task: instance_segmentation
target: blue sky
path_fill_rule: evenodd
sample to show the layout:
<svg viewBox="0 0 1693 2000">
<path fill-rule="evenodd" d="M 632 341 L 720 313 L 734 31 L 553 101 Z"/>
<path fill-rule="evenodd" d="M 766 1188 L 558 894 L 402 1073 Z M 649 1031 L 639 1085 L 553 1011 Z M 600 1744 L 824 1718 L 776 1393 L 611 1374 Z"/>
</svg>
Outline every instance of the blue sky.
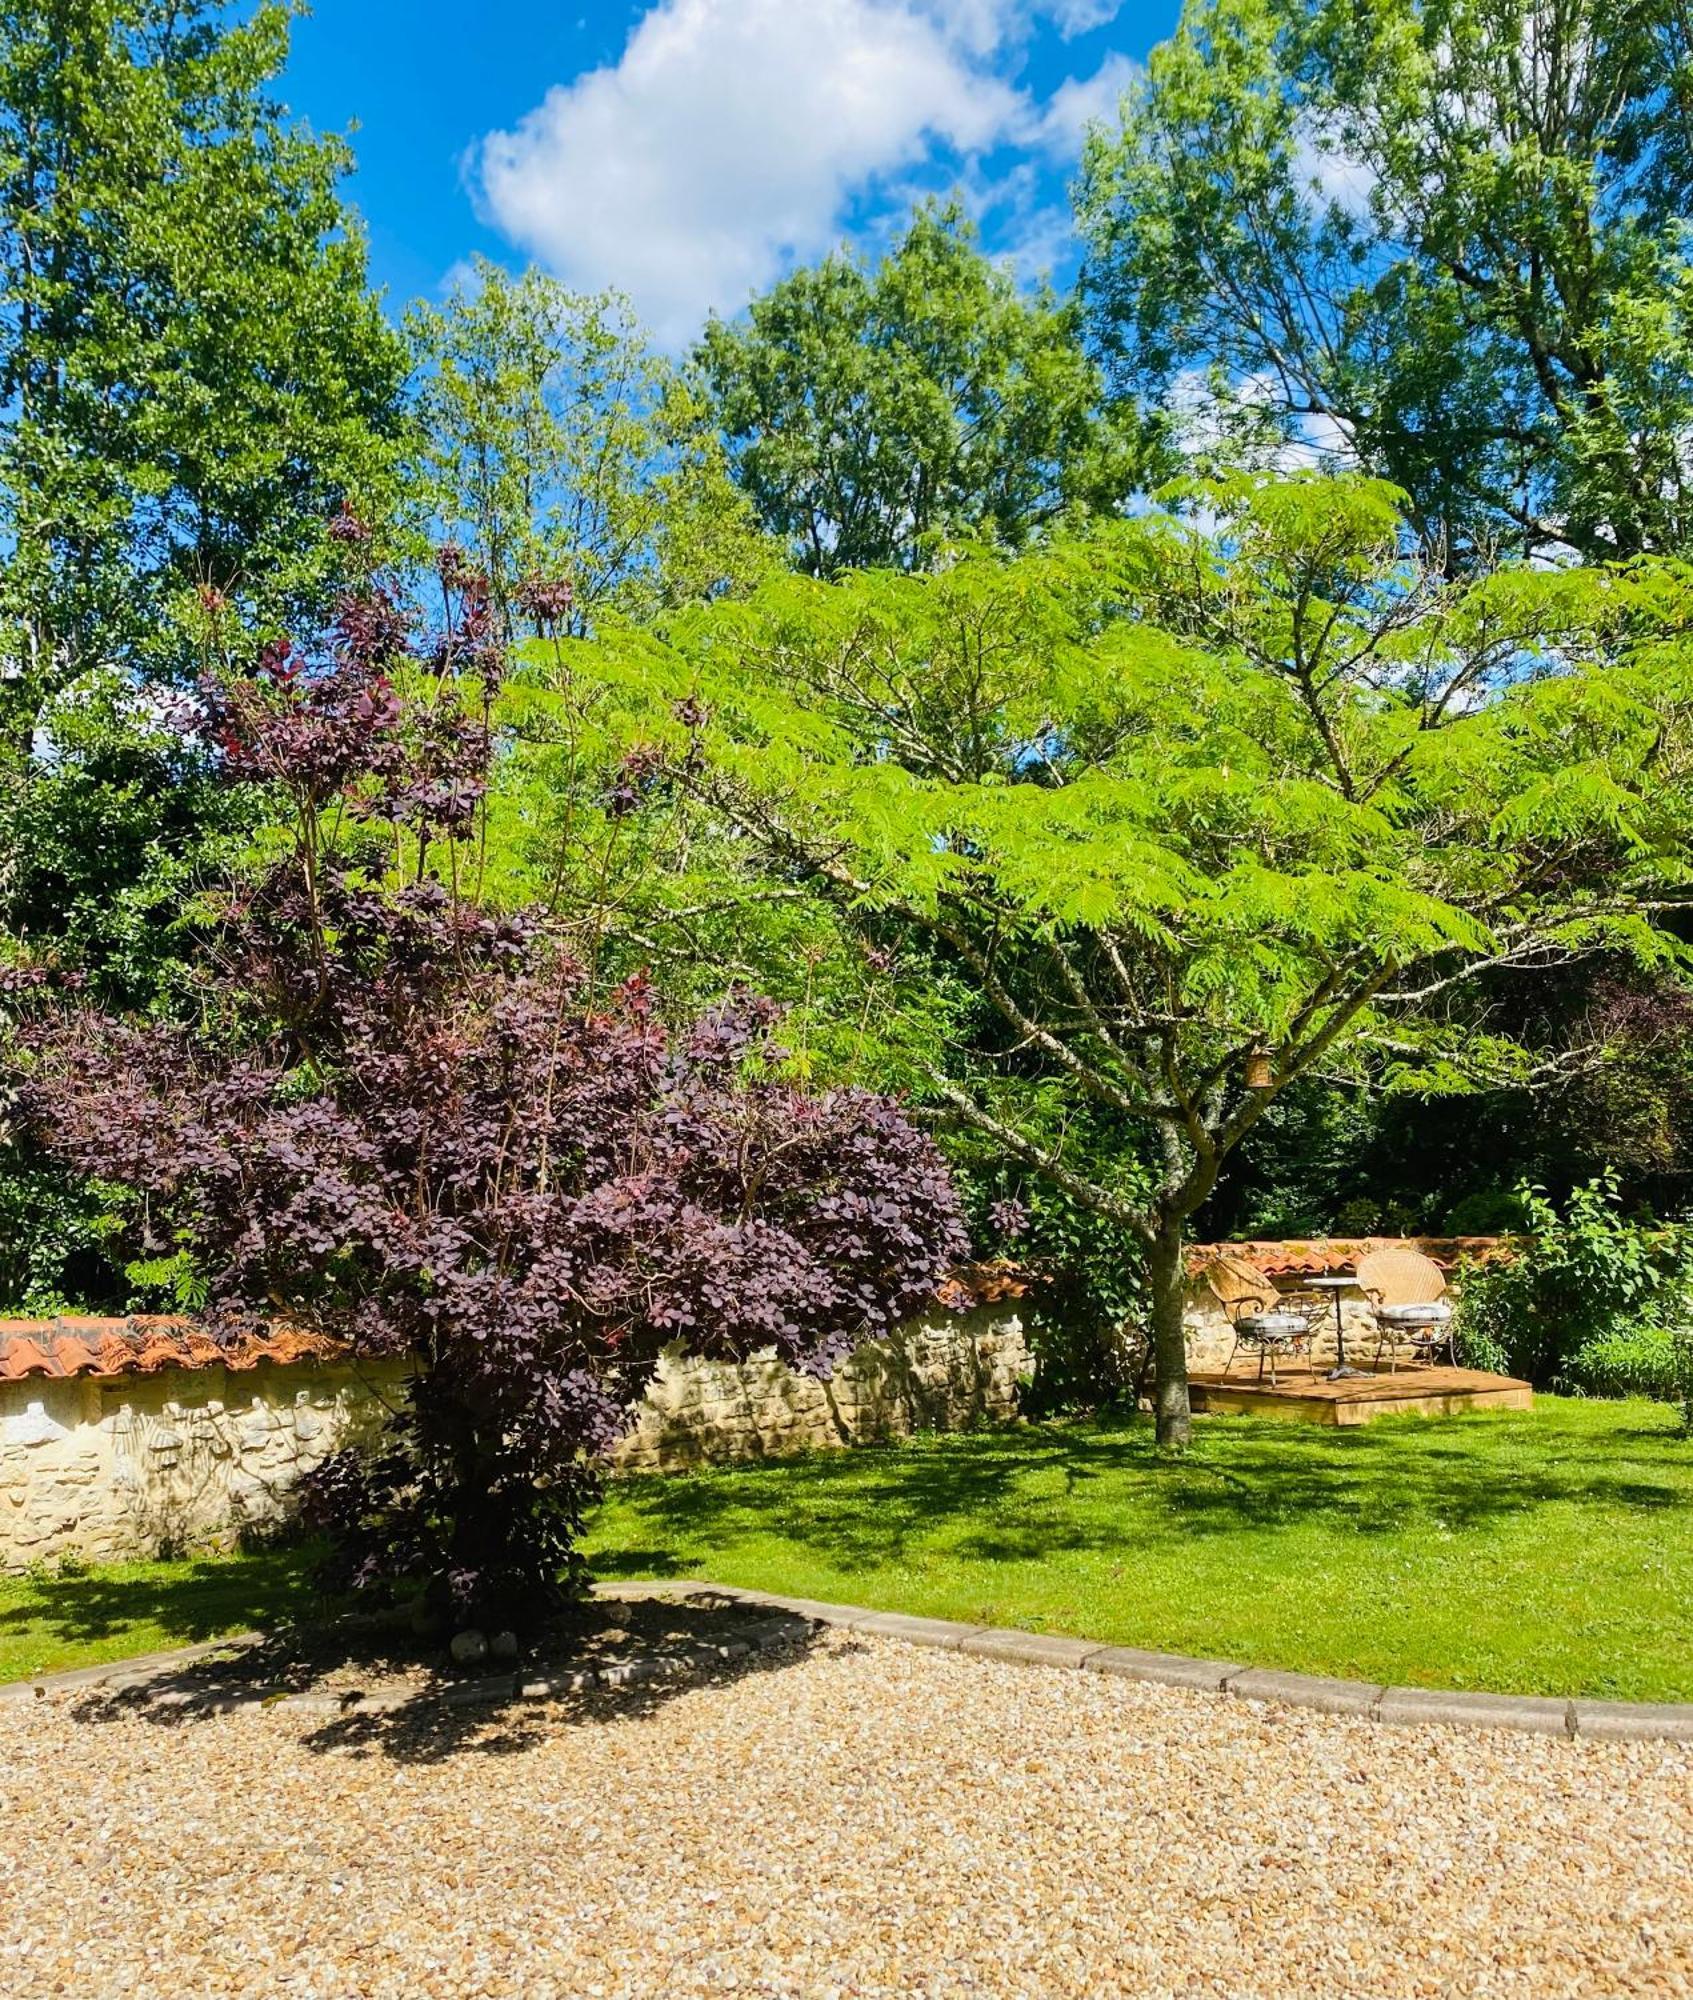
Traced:
<svg viewBox="0 0 1693 2000">
<path fill-rule="evenodd" d="M 1014 257 L 1020 270 L 1068 276 L 1074 257 L 1065 193 L 1088 117 L 1110 113 L 1137 60 L 1175 24 L 1176 0 L 604 0 L 479 0 L 319 0 L 299 25 L 283 93 L 296 113 L 325 131 L 358 123 L 352 196 L 370 229 L 373 275 L 396 307 L 414 296 L 436 296 L 476 251 L 518 267 L 532 259 L 581 289 L 622 288 L 665 346 L 683 346 L 711 308 L 730 313 L 783 272 L 845 237 L 875 247 L 922 192 L 961 190 L 992 249 Z"/>
</svg>

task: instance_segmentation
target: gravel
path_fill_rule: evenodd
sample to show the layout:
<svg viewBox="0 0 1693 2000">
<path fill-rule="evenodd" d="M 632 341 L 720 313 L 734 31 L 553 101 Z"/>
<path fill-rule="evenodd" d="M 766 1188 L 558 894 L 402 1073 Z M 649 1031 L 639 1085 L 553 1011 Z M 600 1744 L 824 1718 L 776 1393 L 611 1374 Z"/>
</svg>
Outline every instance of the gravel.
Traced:
<svg viewBox="0 0 1693 2000">
<path fill-rule="evenodd" d="M 731 1662 L 694 1679 L 498 1709 L 313 1718 L 279 1705 L 139 1709 L 73 1692 L 5 1708 L 0 1750 L 0 1988 L 7 1998 L 232 1995 L 357 2000 L 596 2000 L 618 1996 L 1135 1996 L 1316 1997 L 1693 1995 L 1693 1744 L 1585 1741 L 1379 1723 L 832 1633 L 805 1647 Z"/>
</svg>

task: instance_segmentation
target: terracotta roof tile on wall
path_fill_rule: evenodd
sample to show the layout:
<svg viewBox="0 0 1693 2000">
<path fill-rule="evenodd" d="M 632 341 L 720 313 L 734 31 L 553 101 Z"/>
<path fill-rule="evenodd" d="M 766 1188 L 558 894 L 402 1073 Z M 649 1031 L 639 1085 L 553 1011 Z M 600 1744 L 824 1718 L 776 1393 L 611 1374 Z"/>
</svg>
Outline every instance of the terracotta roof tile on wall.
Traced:
<svg viewBox="0 0 1693 2000">
<path fill-rule="evenodd" d="M 937 1297 L 941 1304 L 956 1310 L 1022 1297 L 1029 1291 L 1030 1274 L 1021 1267 L 1008 1261 L 1001 1260 L 957 1267 L 937 1288 Z"/>
<path fill-rule="evenodd" d="M 1352 1270 L 1362 1256 L 1377 1248 L 1402 1247 L 1417 1250 L 1448 1271 L 1464 1260 L 1487 1261 L 1510 1256 L 1509 1239 L 1497 1236 L 1417 1237 L 1364 1237 L 1247 1241 L 1189 1246 L 1186 1254 L 1189 1276 L 1197 1275 L 1206 1264 L 1225 1254 L 1246 1260 L 1267 1276 L 1315 1275 Z"/>
<path fill-rule="evenodd" d="M 187 1318 L 175 1316 L 92 1317 L 68 1315 L 52 1319 L 0 1318 L 0 1382 L 34 1377 L 111 1376 L 219 1366 L 234 1370 L 333 1359 L 345 1353 L 343 1345 L 324 1335 L 286 1326 L 228 1344 L 214 1340 Z M 938 1287 L 939 1302 L 958 1310 L 1024 1296 L 1030 1286 L 1027 1272 L 1002 1260 L 959 1267 Z"/>
<path fill-rule="evenodd" d="M 106 1376 L 216 1366 L 245 1371 L 265 1363 L 280 1365 L 337 1357 L 344 1349 L 326 1336 L 283 1326 L 227 1344 L 216 1342 L 186 1319 L 162 1315 L 121 1318 L 66 1316 L 55 1319 L 0 1319 L 0 1381 L 42 1377 Z"/>
</svg>

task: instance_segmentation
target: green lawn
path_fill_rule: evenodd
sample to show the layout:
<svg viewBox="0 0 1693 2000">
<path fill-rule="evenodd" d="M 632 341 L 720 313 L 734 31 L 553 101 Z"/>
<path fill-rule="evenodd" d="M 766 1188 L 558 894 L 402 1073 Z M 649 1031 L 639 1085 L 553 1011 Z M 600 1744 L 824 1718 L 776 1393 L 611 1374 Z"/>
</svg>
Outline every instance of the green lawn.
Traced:
<svg viewBox="0 0 1693 2000">
<path fill-rule="evenodd" d="M 1514 1691 L 1693 1700 L 1693 1448 L 1663 1405 L 1540 1399 L 1533 1413 L 1382 1421 L 1351 1432 L 1239 1419 L 1205 1419 L 1186 1461 L 1159 1462 L 1146 1427 L 1055 1424 L 723 1471 L 620 1482 L 591 1522 L 589 1554 L 601 1577 L 697 1576 L 792 1594 L 1381 1680 Z M 0 1580 L 0 1681 L 179 1645 L 314 1612 L 308 1552 L 296 1550 Z"/>
<path fill-rule="evenodd" d="M 1540 1399 L 1532 1413 L 1480 1413 L 1450 1420 L 1386 1419 L 1352 1431 L 1220 1417 L 1202 1421 L 1188 1459 L 1160 1463 L 1144 1426 L 1049 1425 L 738 1469 L 625 1481 L 609 1495 L 591 1526 L 590 1557 L 602 1577 L 695 1576 L 778 1592 L 1383 1681 L 1565 1695 L 1693 1700 L 1693 1448 L 1663 1405 Z"/>
<path fill-rule="evenodd" d="M 309 1556 L 298 1549 L 264 1554 L 134 1564 L 0 1578 L 0 1683 L 190 1644 L 311 1612 L 319 1602 L 308 1580 Z"/>
</svg>

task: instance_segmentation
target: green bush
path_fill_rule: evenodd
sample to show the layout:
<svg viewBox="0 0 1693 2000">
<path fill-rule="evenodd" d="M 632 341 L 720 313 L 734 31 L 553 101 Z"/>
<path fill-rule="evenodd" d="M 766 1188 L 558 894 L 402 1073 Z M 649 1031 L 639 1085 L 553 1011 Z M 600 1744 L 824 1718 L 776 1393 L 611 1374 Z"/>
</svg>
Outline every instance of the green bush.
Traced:
<svg viewBox="0 0 1693 2000">
<path fill-rule="evenodd" d="M 1524 1230 L 1509 1261 L 1468 1268 L 1461 1276 L 1456 1334 L 1459 1359 L 1468 1365 L 1518 1375 L 1544 1387 L 1601 1395 L 1648 1394 L 1673 1399 L 1688 1396 L 1686 1329 L 1693 1314 L 1693 1232 L 1684 1225 L 1645 1224 L 1622 1213 L 1616 1178 L 1607 1173 L 1573 1192 L 1562 1213 L 1540 1188 L 1522 1189 Z"/>
<path fill-rule="evenodd" d="M 1569 1358 L 1563 1374 L 1554 1385 L 1565 1392 L 1608 1397 L 1644 1396 L 1667 1402 L 1684 1399 L 1689 1389 L 1689 1344 L 1685 1331 L 1665 1325 L 1647 1324 L 1603 1335 L 1589 1342 Z"/>
<path fill-rule="evenodd" d="M 61 1173 L 22 1156 L 18 1150 L 0 1147 L 0 1312 L 44 1315 L 69 1310 L 117 1312 L 127 1308 L 130 1292 L 116 1251 L 125 1223 L 125 1196 L 122 1190 Z"/>
</svg>

